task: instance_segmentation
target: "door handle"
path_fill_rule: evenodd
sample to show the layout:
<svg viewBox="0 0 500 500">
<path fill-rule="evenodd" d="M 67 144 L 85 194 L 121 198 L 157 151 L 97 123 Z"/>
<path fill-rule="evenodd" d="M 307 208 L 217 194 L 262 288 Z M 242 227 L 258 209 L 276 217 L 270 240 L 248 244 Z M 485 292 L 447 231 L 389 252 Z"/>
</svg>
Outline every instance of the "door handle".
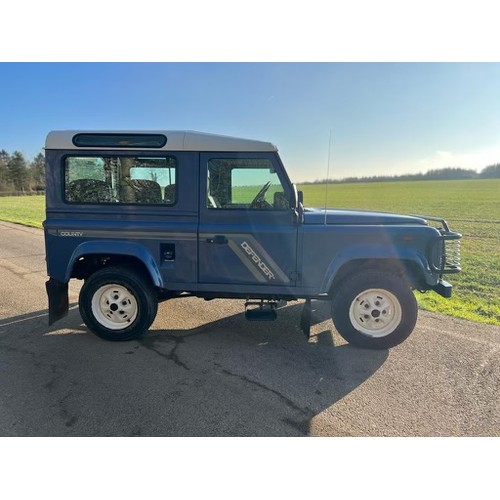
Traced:
<svg viewBox="0 0 500 500">
<path fill-rule="evenodd" d="M 223 235 L 216 235 L 212 238 L 207 238 L 207 243 L 216 244 L 226 244 L 228 243 L 228 239 Z"/>
</svg>

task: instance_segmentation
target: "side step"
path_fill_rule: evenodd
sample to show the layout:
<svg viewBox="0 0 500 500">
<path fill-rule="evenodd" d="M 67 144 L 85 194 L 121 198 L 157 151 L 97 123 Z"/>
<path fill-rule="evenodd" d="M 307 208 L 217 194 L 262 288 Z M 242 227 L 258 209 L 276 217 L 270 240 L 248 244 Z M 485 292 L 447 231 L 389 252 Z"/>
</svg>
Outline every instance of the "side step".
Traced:
<svg viewBox="0 0 500 500">
<path fill-rule="evenodd" d="M 245 302 L 245 318 L 250 321 L 273 321 L 277 319 L 277 308 L 278 302 L 270 300 L 267 301 L 263 300 L 258 301 L 249 301 Z"/>
<path fill-rule="evenodd" d="M 310 337 L 311 324 L 312 310 L 311 303 L 311 299 L 307 299 L 304 304 L 301 315 L 300 323 L 300 327 L 307 339 L 311 338 Z"/>
</svg>

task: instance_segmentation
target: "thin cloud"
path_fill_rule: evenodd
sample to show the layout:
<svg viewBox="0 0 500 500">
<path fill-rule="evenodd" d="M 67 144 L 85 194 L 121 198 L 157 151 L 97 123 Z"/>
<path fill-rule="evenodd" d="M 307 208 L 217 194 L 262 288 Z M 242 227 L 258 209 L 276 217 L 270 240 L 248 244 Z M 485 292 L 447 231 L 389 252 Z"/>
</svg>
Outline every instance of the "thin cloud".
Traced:
<svg viewBox="0 0 500 500">
<path fill-rule="evenodd" d="M 455 152 L 439 150 L 427 157 L 418 160 L 417 164 L 421 171 L 451 167 L 457 167 L 479 171 L 490 165 L 500 163 L 500 148 L 490 148 L 485 150 L 470 152 Z"/>
</svg>

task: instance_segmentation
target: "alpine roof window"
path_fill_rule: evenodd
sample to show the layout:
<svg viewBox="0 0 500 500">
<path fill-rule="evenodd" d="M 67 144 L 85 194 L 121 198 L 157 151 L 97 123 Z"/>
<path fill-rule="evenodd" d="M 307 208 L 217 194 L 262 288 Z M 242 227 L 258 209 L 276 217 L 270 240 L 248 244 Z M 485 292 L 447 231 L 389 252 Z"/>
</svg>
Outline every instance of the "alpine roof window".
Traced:
<svg viewBox="0 0 500 500">
<path fill-rule="evenodd" d="M 73 136 L 73 144 L 78 147 L 133 148 L 137 147 L 144 148 L 163 148 L 167 142 L 167 137 L 162 134 L 141 134 L 119 133 L 82 133 Z"/>
</svg>

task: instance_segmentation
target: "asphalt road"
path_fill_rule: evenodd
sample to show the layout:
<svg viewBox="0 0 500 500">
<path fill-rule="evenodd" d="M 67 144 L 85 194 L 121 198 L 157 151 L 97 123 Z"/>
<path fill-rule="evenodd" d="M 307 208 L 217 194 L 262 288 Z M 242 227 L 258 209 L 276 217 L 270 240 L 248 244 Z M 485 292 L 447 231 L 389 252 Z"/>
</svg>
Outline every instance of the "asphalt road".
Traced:
<svg viewBox="0 0 500 500">
<path fill-rule="evenodd" d="M 267 323 L 247 322 L 243 316 L 243 301 L 182 299 L 162 303 L 150 332 L 141 340 L 122 343 L 105 342 L 87 331 L 76 308 L 79 283 L 71 284 L 70 302 L 72 307 L 67 318 L 48 328 L 44 283 L 46 279 L 42 231 L 0 222 L 0 436 L 437 436 L 500 436 L 500 328 L 464 321 L 421 311 L 415 331 L 402 345 L 387 351 L 369 351 L 348 346 L 336 333 L 324 304 L 316 304 L 311 338 L 307 341 L 298 326 L 302 303 L 290 303 L 279 311 L 278 321 Z"/>
</svg>

